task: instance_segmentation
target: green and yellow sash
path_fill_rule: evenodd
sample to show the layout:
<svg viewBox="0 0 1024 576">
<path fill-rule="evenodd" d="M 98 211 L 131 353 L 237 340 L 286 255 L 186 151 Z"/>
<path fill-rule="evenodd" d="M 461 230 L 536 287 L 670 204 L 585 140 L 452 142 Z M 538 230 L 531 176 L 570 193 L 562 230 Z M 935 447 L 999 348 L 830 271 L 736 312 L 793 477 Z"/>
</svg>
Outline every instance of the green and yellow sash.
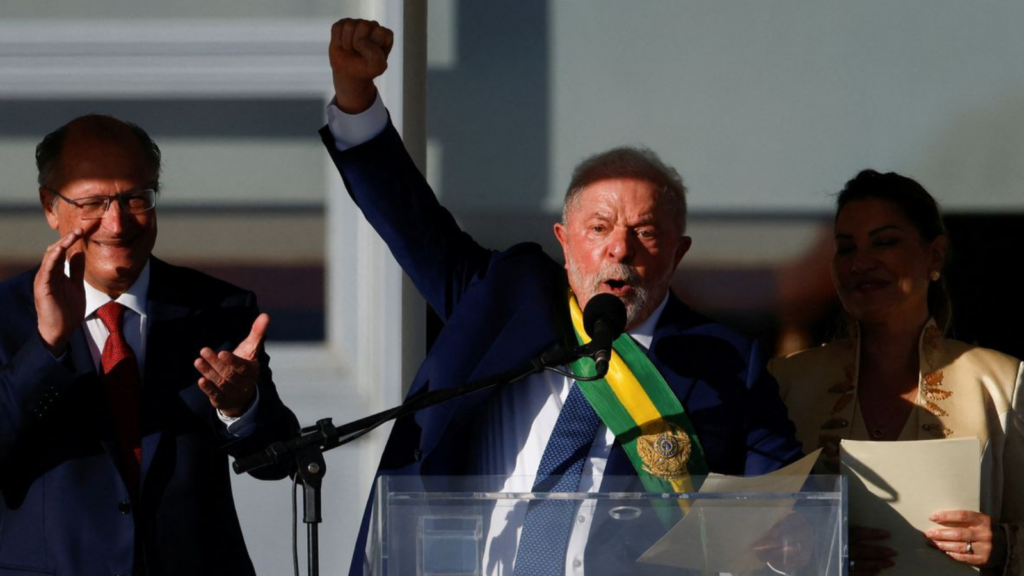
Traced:
<svg viewBox="0 0 1024 576">
<path fill-rule="evenodd" d="M 707 475 L 708 468 L 704 453 L 691 422 L 680 402 L 644 351 L 630 336 L 624 333 L 615 340 L 608 372 L 604 379 L 577 383 L 591 405 L 625 450 L 648 492 L 691 492 L 695 489 L 691 477 Z M 578 341 L 583 345 L 590 341 L 583 327 L 583 314 L 574 295 L 570 295 L 570 313 Z M 592 358 L 581 358 L 572 364 L 573 373 L 590 378 L 597 373 Z"/>
</svg>

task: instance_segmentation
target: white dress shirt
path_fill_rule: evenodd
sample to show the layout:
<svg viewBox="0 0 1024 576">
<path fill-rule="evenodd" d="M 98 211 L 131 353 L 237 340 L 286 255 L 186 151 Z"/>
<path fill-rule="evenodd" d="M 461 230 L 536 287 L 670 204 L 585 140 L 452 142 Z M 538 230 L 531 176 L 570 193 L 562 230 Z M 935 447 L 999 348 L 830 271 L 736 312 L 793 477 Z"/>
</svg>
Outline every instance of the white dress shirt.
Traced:
<svg viewBox="0 0 1024 576">
<path fill-rule="evenodd" d="M 150 278 L 150 264 L 148 260 L 137 280 L 123 293 L 114 300 L 125 307 L 122 330 L 128 344 L 135 353 L 140 373 L 139 380 L 144 385 L 145 364 L 147 355 L 148 323 L 147 307 Z M 109 332 L 97 314 L 99 308 L 111 301 L 110 296 L 92 286 L 87 282 L 83 282 L 85 291 L 86 303 L 84 325 L 86 338 L 97 372 L 101 373 L 101 357 Z M 257 395 L 249 409 L 242 416 L 234 418 L 227 416 L 217 410 L 218 417 L 225 425 L 225 434 L 235 438 L 243 438 L 251 434 L 255 428 L 255 411 L 258 401 L 258 389 Z M 65 273 L 69 273 L 69 264 L 65 262 Z M 200 376 L 197 371 L 196 381 Z"/>
</svg>

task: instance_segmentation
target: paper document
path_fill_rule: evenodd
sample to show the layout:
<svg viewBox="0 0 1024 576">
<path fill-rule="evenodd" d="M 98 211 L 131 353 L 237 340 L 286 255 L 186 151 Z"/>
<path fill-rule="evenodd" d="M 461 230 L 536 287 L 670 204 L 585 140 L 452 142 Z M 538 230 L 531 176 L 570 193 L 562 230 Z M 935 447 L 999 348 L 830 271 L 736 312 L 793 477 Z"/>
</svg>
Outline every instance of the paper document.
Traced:
<svg viewBox="0 0 1024 576">
<path fill-rule="evenodd" d="M 842 472 L 849 482 L 849 524 L 888 530 L 893 537 L 879 543 L 898 551 L 895 566 L 885 571 L 886 576 L 917 575 L 921 574 L 950 576 L 976 574 L 977 570 L 965 564 L 952 560 L 942 552 L 927 545 L 923 531 L 939 526 L 927 520 L 932 513 L 943 510 L 979 510 L 980 478 L 980 441 L 972 437 L 952 439 L 898 442 L 842 441 L 840 446 Z"/>
<path fill-rule="evenodd" d="M 792 498 L 767 498 L 761 499 L 696 499 L 686 516 L 639 558 L 638 562 L 710 572 L 740 572 L 763 568 L 765 564 L 754 556 L 753 545 L 792 510 L 794 503 Z M 773 473 L 755 477 L 738 477 L 710 473 L 698 493 L 794 494 L 799 493 L 819 454 L 819 450 L 795 463 Z"/>
</svg>

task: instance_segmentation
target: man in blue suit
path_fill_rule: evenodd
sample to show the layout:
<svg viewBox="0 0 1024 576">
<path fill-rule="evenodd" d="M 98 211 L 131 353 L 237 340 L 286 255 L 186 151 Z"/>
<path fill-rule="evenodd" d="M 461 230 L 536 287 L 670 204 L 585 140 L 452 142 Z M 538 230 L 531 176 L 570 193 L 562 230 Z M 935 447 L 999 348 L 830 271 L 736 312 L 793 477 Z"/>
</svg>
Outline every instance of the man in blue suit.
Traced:
<svg viewBox="0 0 1024 576">
<path fill-rule="evenodd" d="M 555 345 L 572 346 L 577 341 L 570 318 L 569 289 L 582 309 L 596 293 L 613 293 L 627 305 L 627 330 L 685 410 L 711 472 L 762 475 L 798 458 L 801 452 L 759 345 L 692 311 L 671 293 L 670 280 L 692 241 L 685 234 L 685 190 L 677 173 L 646 149 L 620 148 L 590 158 L 577 168 L 565 199 L 562 221 L 553 227 L 566 259 L 563 267 L 532 244 L 520 244 L 502 252 L 485 249 L 464 233 L 437 200 L 407 154 L 377 94 L 373 80 L 385 71 L 392 33 L 372 21 L 342 20 L 333 26 L 330 56 L 336 93 L 322 137 L 355 202 L 445 325 L 411 386 L 409 397 L 474 381 L 521 364 Z M 481 392 L 432 407 L 396 422 L 381 462 L 379 473 L 434 475 L 496 475 L 508 478 L 539 473 L 562 408 L 576 386 L 571 378 L 543 374 L 497 391 Z M 584 474 L 633 475 L 637 473 L 621 443 L 601 425 L 586 449 Z M 565 571 L 620 573 L 650 544 L 639 540 L 626 564 L 601 557 L 601 546 L 568 551 L 564 559 Z M 519 560 L 492 547 L 487 572 L 519 573 Z M 352 567 L 352 574 L 363 574 L 367 520 L 365 516 Z M 591 522 L 581 512 L 579 523 Z"/>
<path fill-rule="evenodd" d="M 0 309 L 4 310 L 0 336 L 0 574 L 253 575 L 232 499 L 227 454 L 247 453 L 297 433 L 297 421 L 277 395 L 262 342 L 269 318 L 257 310 L 254 294 L 190 269 L 175 267 L 151 256 L 157 233 L 155 204 L 159 187 L 160 150 L 140 127 L 105 116 L 84 116 L 49 134 L 38 147 L 39 195 L 48 223 L 61 237 L 45 251 L 40 267 L 0 284 Z M 263 478 L 283 478 L 287 470 L 264 471 Z"/>
</svg>

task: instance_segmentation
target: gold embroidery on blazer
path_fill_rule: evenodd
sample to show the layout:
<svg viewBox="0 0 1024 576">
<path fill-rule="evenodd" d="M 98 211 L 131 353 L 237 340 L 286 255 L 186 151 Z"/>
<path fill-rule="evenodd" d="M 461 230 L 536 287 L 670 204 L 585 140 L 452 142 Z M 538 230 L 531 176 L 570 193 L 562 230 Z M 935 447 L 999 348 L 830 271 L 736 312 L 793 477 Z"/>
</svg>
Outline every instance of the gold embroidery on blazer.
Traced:
<svg viewBox="0 0 1024 576">
<path fill-rule="evenodd" d="M 856 397 L 855 390 L 856 367 L 852 364 L 844 367 L 844 379 L 834 384 L 828 388 L 827 392 L 831 394 L 840 394 L 833 406 L 830 417 L 819 428 L 830 433 L 820 433 L 818 446 L 822 449 L 822 457 L 820 461 L 827 473 L 839 473 L 839 462 L 840 442 L 843 436 L 830 431 L 844 430 L 849 427 L 849 420 L 838 416 Z"/>
<path fill-rule="evenodd" d="M 944 390 L 936 388 L 923 388 L 923 394 L 926 399 L 930 401 L 940 401 L 946 399 L 952 395 L 951 391 Z"/>
<path fill-rule="evenodd" d="M 933 402 L 926 402 L 924 406 L 929 412 L 938 417 L 945 417 L 949 415 L 946 411 Z"/>
<path fill-rule="evenodd" d="M 828 389 L 828 393 L 834 393 L 845 394 L 854 391 L 854 384 L 848 381 L 844 381 L 835 384 Z"/>
<path fill-rule="evenodd" d="M 846 428 L 849 424 L 848 420 L 840 418 L 832 418 L 824 423 L 821 427 L 822 430 L 832 430 L 837 429 Z"/>
<path fill-rule="evenodd" d="M 953 431 L 946 427 L 941 424 L 925 424 L 921 426 L 924 430 L 930 433 L 934 436 L 938 438 L 946 438 L 952 435 Z"/>
<path fill-rule="evenodd" d="M 851 392 L 843 395 L 838 398 L 832 409 L 832 415 L 837 414 L 841 412 L 854 398 L 855 394 Z"/>
<path fill-rule="evenodd" d="M 922 374 L 920 395 L 921 393 L 924 408 L 936 417 L 948 417 L 949 413 L 938 404 L 950 398 L 954 393 L 943 388 L 944 384 L 944 375 L 942 369 L 938 369 Z M 945 352 L 942 332 L 931 322 L 924 330 L 921 346 L 924 363 L 929 369 L 938 367 Z M 954 432 L 942 423 L 922 425 L 922 429 L 936 437 L 948 437 Z"/>
</svg>

